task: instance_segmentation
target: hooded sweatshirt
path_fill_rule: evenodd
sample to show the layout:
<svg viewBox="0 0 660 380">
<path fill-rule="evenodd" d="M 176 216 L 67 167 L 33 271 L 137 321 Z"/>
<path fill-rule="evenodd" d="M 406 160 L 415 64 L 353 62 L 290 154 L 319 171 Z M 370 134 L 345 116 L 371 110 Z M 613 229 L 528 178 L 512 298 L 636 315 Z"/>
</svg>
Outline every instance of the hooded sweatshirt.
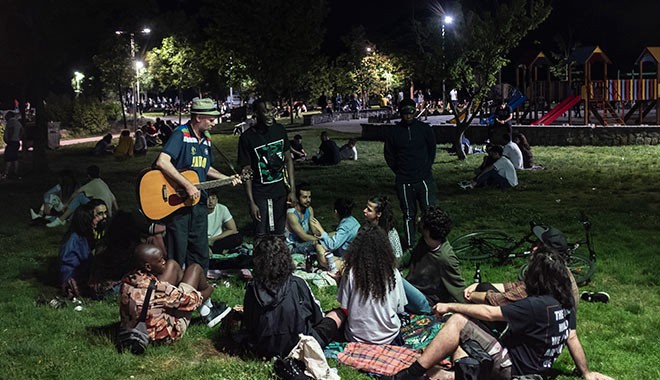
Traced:
<svg viewBox="0 0 660 380">
<path fill-rule="evenodd" d="M 248 338 L 248 344 L 252 351 L 261 356 L 269 358 L 278 355 L 283 357 L 287 355 L 299 340 L 298 334 L 302 333 L 314 337 L 317 341 L 321 339 L 313 328 L 324 316 L 319 303 L 314 297 L 306 281 L 292 274 L 282 287 L 274 291 L 267 289 L 256 280 L 249 281 L 245 296 L 243 322 Z"/>
<path fill-rule="evenodd" d="M 427 124 L 414 119 L 410 125 L 406 125 L 400 122 L 394 126 L 389 128 L 386 137 L 384 147 L 384 156 L 387 163 L 390 168 L 396 175 L 395 181 L 397 184 L 408 183 L 415 183 L 428 179 L 432 176 L 431 172 L 436 152 L 436 142 L 435 135 L 431 127 Z"/>
</svg>

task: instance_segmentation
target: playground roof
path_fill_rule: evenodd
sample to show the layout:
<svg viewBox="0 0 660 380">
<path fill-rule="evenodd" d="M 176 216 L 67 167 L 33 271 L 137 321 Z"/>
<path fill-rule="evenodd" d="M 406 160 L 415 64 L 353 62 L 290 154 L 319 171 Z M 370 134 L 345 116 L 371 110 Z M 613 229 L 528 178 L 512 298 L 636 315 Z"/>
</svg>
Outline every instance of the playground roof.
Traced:
<svg viewBox="0 0 660 380">
<path fill-rule="evenodd" d="M 611 60 L 606 56 L 602 49 L 598 46 L 588 46 L 586 47 L 581 47 L 577 48 L 570 56 L 569 60 L 578 64 L 582 64 L 596 62 L 604 62 L 607 64 L 612 64 Z"/>
<path fill-rule="evenodd" d="M 647 62 L 651 62 L 657 65 L 660 61 L 660 47 L 646 47 L 640 55 L 634 64 L 638 64 Z"/>
<path fill-rule="evenodd" d="M 528 67 L 539 66 L 551 65 L 552 61 L 546 56 L 544 52 L 541 51 L 537 53 L 532 55 L 527 56 L 525 60 L 523 62 L 522 66 Z"/>
</svg>

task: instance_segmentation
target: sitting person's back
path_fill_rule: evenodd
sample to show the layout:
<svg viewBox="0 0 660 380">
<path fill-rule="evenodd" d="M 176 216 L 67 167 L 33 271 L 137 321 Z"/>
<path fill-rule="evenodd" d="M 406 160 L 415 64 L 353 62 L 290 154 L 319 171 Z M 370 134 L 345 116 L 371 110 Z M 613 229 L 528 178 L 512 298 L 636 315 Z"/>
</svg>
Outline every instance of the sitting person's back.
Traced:
<svg viewBox="0 0 660 380">
<path fill-rule="evenodd" d="M 512 141 L 508 141 L 503 147 L 503 153 L 502 155 L 506 157 L 510 160 L 513 165 L 515 169 L 523 169 L 523 155 L 520 149 L 517 144 Z M 504 135 L 504 139 L 508 139 L 508 135 Z"/>
<path fill-rule="evenodd" d="M 298 333 L 314 337 L 323 348 L 334 338 L 341 321 L 339 315 L 334 311 L 329 313 L 325 318 L 318 303 L 304 279 L 292 275 L 295 268 L 287 247 L 281 239 L 270 236 L 261 240 L 254 250 L 254 262 L 253 279 L 248 284 L 244 299 L 243 328 L 248 335 L 248 347 L 259 355 L 269 358 L 277 355 L 286 356 L 299 340 Z"/>
<path fill-rule="evenodd" d="M 396 261 L 386 234 L 380 227 L 368 225 L 361 228 L 345 257 L 345 266 L 339 286 L 337 298 L 347 317 L 345 332 L 345 338 L 350 342 L 361 342 L 375 344 L 390 344 L 397 338 L 401 324 L 398 314 L 403 312 L 407 301 L 400 274 L 396 268 Z"/>
<path fill-rule="evenodd" d="M 134 144 L 133 140 L 130 136 L 130 132 L 127 128 L 121 132 L 117 146 L 114 152 L 115 158 L 120 159 L 124 159 L 133 156 L 134 152 Z"/>
<path fill-rule="evenodd" d="M 521 152 L 522 156 L 523 167 L 526 169 L 530 169 L 534 166 L 533 157 L 530 145 L 524 134 L 520 133 L 516 133 L 513 138 L 513 142 L 517 145 Z"/>
<path fill-rule="evenodd" d="M 340 149 L 340 156 L 342 160 L 357 160 L 358 158 L 358 154 L 356 146 L 357 141 L 354 139 L 349 139 L 347 143 L 343 145 Z"/>
<path fill-rule="evenodd" d="M 113 148 L 111 144 L 112 138 L 112 134 L 108 133 L 101 140 L 97 142 L 92 152 L 92 154 L 96 156 L 100 156 L 114 153 L 113 152 Z"/>
</svg>

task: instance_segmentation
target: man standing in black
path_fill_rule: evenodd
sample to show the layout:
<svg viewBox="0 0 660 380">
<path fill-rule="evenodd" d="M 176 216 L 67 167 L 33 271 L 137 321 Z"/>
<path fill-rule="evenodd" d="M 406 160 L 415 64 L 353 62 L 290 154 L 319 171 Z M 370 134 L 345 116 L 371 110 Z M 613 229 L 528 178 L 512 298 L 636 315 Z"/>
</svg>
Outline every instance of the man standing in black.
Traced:
<svg viewBox="0 0 660 380">
<path fill-rule="evenodd" d="M 414 116 L 416 109 L 414 101 L 410 99 L 405 99 L 400 102 L 399 109 L 402 120 L 389 130 L 386 137 L 384 147 L 384 156 L 387 163 L 396 176 L 395 181 L 397 193 L 404 218 L 405 226 L 405 243 L 409 248 L 415 245 L 415 228 L 417 213 L 417 203 L 423 212 L 431 205 L 435 203 L 436 189 L 432 176 L 432 167 L 436 152 L 436 141 L 434 132 L 428 124 L 416 120 Z"/>
<path fill-rule="evenodd" d="M 257 123 L 242 134 L 239 139 L 238 156 L 238 166 L 243 169 L 251 168 L 254 174 L 254 178 L 245 182 L 245 187 L 251 215 L 256 224 L 255 232 L 257 240 L 267 235 L 284 235 L 286 219 L 287 197 L 292 208 L 296 201 L 295 196 L 296 191 L 293 162 L 290 151 L 290 145 L 285 128 L 281 125 L 275 122 L 272 114 L 273 106 L 260 98 L 253 103 Z M 285 183 L 285 169 L 287 175 L 289 189 Z"/>
<path fill-rule="evenodd" d="M 502 99 L 502 101 L 494 113 L 494 121 L 489 130 L 488 136 L 491 142 L 495 141 L 499 144 L 500 139 L 506 134 L 509 136 L 507 140 L 503 142 L 503 145 L 511 141 L 512 131 L 512 125 L 513 111 L 506 101 Z"/>
</svg>

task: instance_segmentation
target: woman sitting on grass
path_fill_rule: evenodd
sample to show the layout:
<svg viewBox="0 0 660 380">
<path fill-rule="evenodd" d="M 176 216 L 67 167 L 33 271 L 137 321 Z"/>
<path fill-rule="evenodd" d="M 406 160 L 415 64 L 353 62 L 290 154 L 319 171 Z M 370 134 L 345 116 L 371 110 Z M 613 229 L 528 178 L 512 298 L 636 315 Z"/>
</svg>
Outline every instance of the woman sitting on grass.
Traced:
<svg viewBox="0 0 660 380">
<path fill-rule="evenodd" d="M 31 219 L 36 220 L 41 218 L 45 218 L 49 221 L 51 221 L 58 215 L 64 211 L 66 204 L 71 196 L 79 186 L 79 185 L 72 170 L 63 170 L 58 173 L 58 183 L 46 192 L 43 195 L 43 202 L 37 213 L 34 209 L 30 209 Z M 52 214 L 56 212 L 56 216 Z"/>
<path fill-rule="evenodd" d="M 314 337 L 323 348 L 336 336 L 343 319 L 341 312 L 331 311 L 324 316 L 319 303 L 315 298 L 305 280 L 293 275 L 294 265 L 286 243 L 281 238 L 270 236 L 261 240 L 254 250 L 254 260 L 253 279 L 248 284 L 244 299 L 243 326 L 248 336 L 248 345 L 252 351 L 261 356 L 270 358 L 276 355 L 286 356 L 299 340 L 298 333 Z"/>
<path fill-rule="evenodd" d="M 77 208 L 73 215 L 70 227 L 65 235 L 59 252 L 60 266 L 60 284 L 65 295 L 70 298 L 88 294 L 88 284 L 92 259 L 92 253 L 97 242 L 104 233 L 108 211 L 106 204 L 101 200 L 93 199 L 86 204 Z"/>
<path fill-rule="evenodd" d="M 366 221 L 370 224 L 379 226 L 388 233 L 388 238 L 393 250 L 394 255 L 398 259 L 402 258 L 403 252 L 399 236 L 394 224 L 392 207 L 388 198 L 383 196 L 374 196 L 368 200 L 366 207 L 363 211 Z"/>
<path fill-rule="evenodd" d="M 357 236 L 351 245 L 345 257 L 343 273 L 338 288 L 338 300 L 347 317 L 344 336 L 348 342 L 362 342 L 376 344 L 396 344 L 400 343 L 399 333 L 401 322 L 397 314 L 402 313 L 407 302 L 400 275 L 397 269 L 397 263 L 387 236 L 384 230 L 378 226 L 366 225 L 360 229 Z"/>
</svg>

